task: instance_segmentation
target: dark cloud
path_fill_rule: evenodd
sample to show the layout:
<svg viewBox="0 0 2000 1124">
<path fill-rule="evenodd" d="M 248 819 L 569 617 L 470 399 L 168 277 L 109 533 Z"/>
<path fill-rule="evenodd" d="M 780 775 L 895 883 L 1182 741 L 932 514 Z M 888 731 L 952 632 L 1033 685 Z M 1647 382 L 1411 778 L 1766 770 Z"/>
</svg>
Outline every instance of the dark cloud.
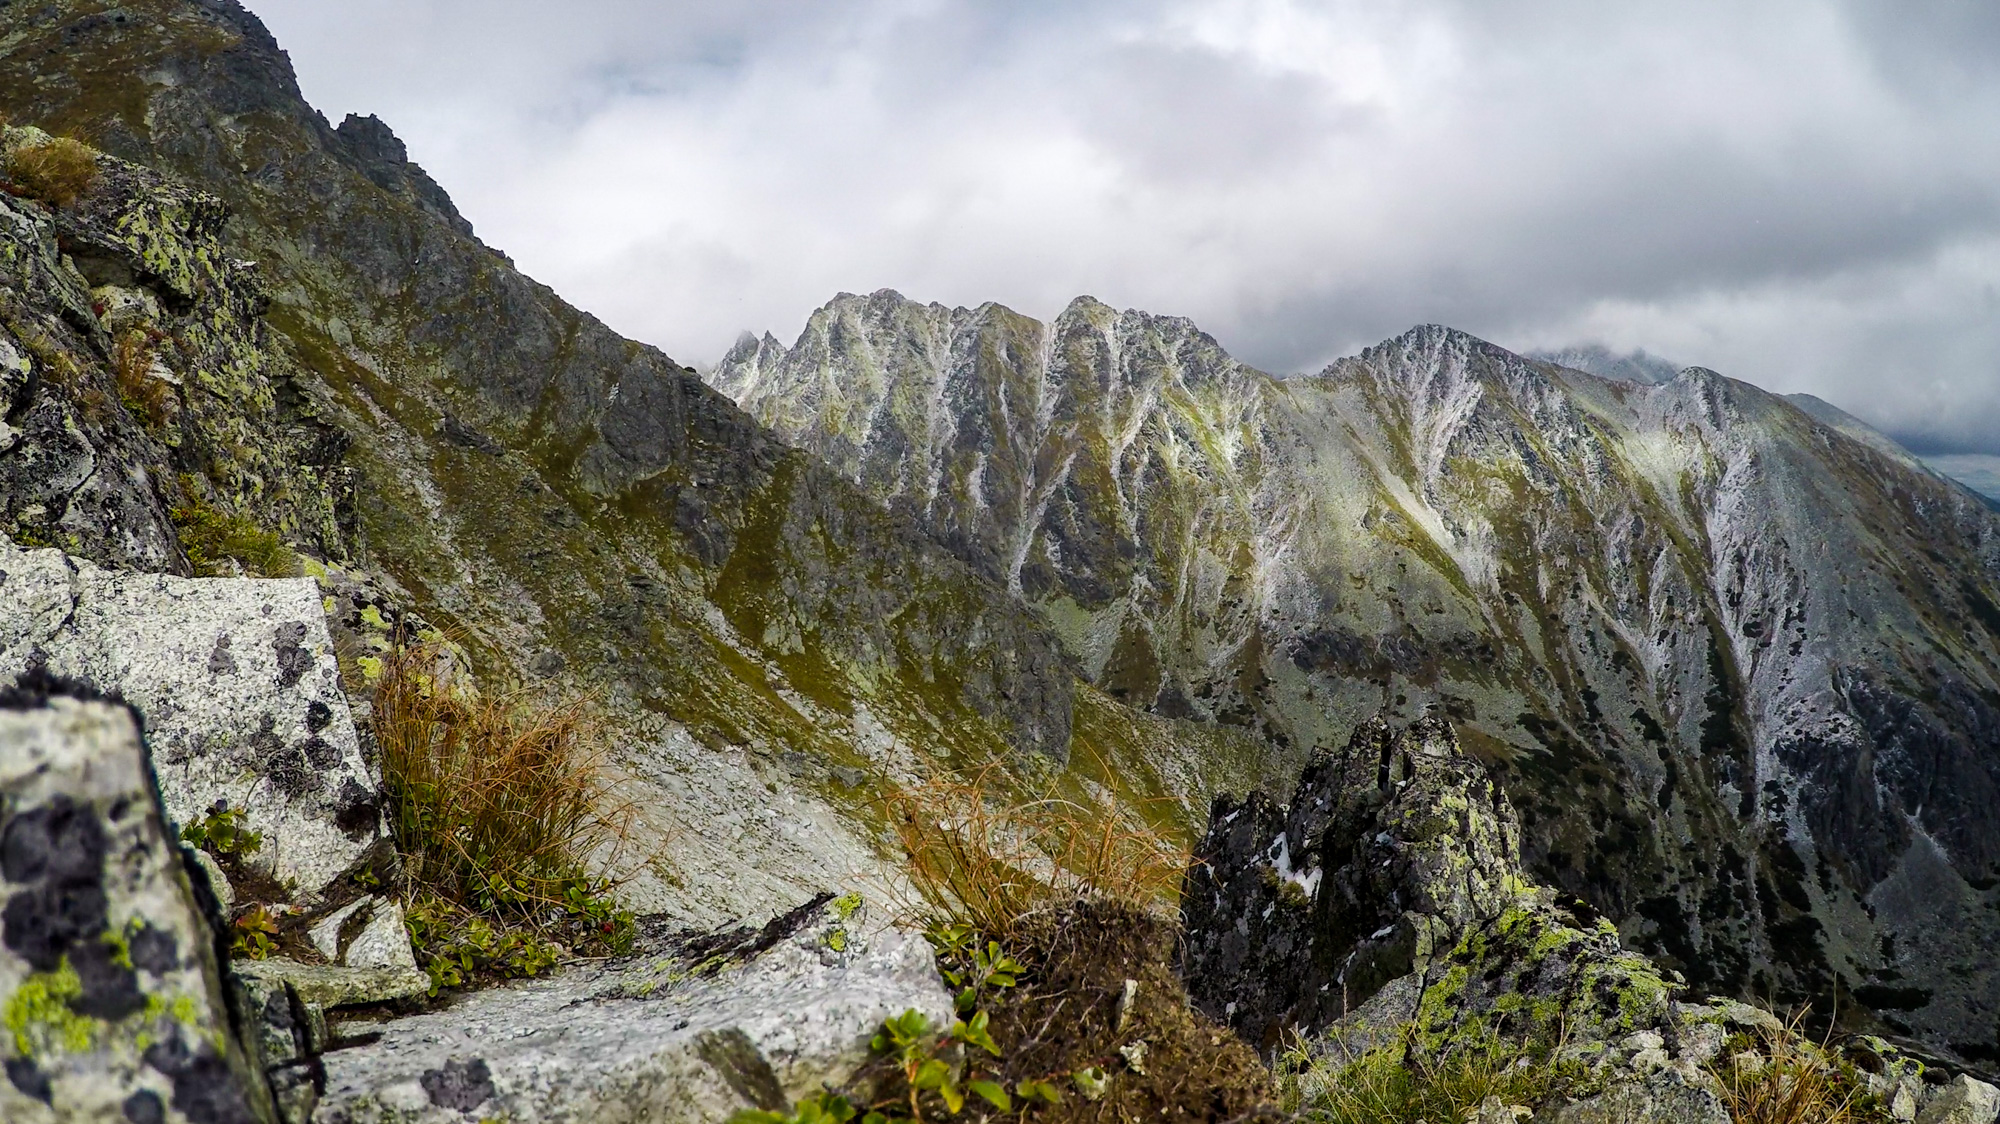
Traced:
<svg viewBox="0 0 2000 1124">
<path fill-rule="evenodd" d="M 1001 302 L 1046 317 L 1078 293 L 1195 318 L 1245 360 L 1280 372 L 1306 369 L 1423 321 L 1447 322 L 1523 350 L 1593 343 L 1670 355 L 1787 392 L 1812 392 L 1928 449 L 2000 453 L 2000 36 L 2000 10 L 1984 0 L 1774 0 L 1757 6 L 1708 0 L 1610 5 L 1582 0 L 741 0 L 730 4 L 613 0 L 550 9 L 524 0 L 250 0 L 295 55 L 306 90 L 328 113 L 375 112 L 390 120 L 486 235 L 571 299 L 691 362 L 713 361 L 744 327 L 791 332 L 832 293 L 888 287 L 951 303 Z"/>
</svg>

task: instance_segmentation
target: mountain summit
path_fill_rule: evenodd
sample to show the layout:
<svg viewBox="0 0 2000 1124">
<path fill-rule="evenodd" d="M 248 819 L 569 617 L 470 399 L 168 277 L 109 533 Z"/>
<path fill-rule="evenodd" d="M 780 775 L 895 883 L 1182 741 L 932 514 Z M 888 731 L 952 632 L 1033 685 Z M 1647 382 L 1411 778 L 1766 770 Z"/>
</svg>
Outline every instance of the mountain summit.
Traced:
<svg viewBox="0 0 2000 1124">
<path fill-rule="evenodd" d="M 2000 1058 L 2000 969 L 1988 951 L 2000 936 L 2000 833 L 1988 811 L 2000 797 L 2000 518 L 1966 490 L 1788 400 L 1696 367 L 1656 385 L 1614 380 L 1520 356 L 1444 326 L 1422 326 L 1308 377 L 1277 379 L 1239 363 L 1192 323 L 1078 299 L 1047 325 L 995 305 L 950 309 L 885 292 L 840 296 L 816 312 L 795 344 L 746 337 L 710 377 L 755 417 L 923 526 L 961 558 L 1038 609 L 1096 686 L 1161 715 L 1246 727 L 1293 766 L 1373 713 L 1449 715 L 1522 809 L 1525 853 L 1537 875 L 1614 916 L 1626 934 L 1706 989 L 1871 1006 L 1888 1025 L 1978 1058 Z"/>
</svg>

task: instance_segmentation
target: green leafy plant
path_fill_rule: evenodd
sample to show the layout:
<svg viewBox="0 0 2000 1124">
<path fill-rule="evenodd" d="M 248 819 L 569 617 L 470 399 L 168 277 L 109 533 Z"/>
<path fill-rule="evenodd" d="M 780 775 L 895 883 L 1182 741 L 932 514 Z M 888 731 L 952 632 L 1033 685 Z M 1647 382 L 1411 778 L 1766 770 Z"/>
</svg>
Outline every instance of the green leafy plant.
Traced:
<svg viewBox="0 0 2000 1124">
<path fill-rule="evenodd" d="M 205 815 L 182 828 L 181 839 L 189 845 L 207 852 L 218 859 L 247 857 L 262 849 L 263 835 L 249 828 L 247 814 L 241 810 L 233 808 L 225 801 L 216 801 Z"/>
<path fill-rule="evenodd" d="M 266 959 L 275 948 L 274 939 L 278 933 L 278 920 L 263 903 L 251 905 L 234 920 L 231 950 L 233 956 L 256 960 Z"/>
<path fill-rule="evenodd" d="M 998 942 L 989 940 L 981 947 L 979 934 L 964 924 L 945 924 L 931 927 L 926 934 L 936 951 L 941 973 L 946 982 L 957 991 L 954 1008 L 962 1016 L 970 1014 L 976 1008 L 981 992 L 1014 988 L 1024 970 L 1023 966 L 1004 951 Z"/>
<path fill-rule="evenodd" d="M 483 975 L 505 978 L 532 978 L 546 973 L 562 961 L 562 948 L 532 932 L 498 926 L 486 918 L 434 898 L 425 898 L 412 903 L 405 911 L 405 924 L 420 964 L 431 977 L 433 995 L 444 989 L 460 987 Z"/>
</svg>

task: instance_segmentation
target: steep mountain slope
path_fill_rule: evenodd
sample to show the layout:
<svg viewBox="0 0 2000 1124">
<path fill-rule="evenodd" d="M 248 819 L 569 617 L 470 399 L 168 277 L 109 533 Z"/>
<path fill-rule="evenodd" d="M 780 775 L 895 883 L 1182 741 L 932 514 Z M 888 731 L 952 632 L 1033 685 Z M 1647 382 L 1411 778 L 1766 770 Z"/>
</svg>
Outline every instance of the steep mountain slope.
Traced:
<svg viewBox="0 0 2000 1124">
<path fill-rule="evenodd" d="M 1261 763 L 1213 732 L 1135 714 L 1078 681 L 1058 639 L 1002 588 L 808 456 L 787 447 L 666 355 L 620 337 L 521 274 L 484 244 L 379 120 L 352 117 L 334 129 L 302 100 L 287 59 L 256 19 L 231 0 L 61 0 L 0 11 L 0 105 L 11 122 L 87 137 L 108 154 L 98 186 L 71 208 L 0 198 L 16 239 L 5 344 L 25 380 L 7 418 L 28 436 L 0 455 L 9 484 L 1 531 L 121 567 L 188 571 L 185 506 L 244 516 L 329 566 L 329 589 L 370 591 L 341 603 L 357 637 L 406 608 L 464 641 L 490 679 L 555 679 L 597 692 L 618 722 L 623 791 L 642 811 L 634 901 L 699 923 L 766 912 L 878 868 L 873 778 L 998 759 L 1085 792 L 1171 801 L 1176 826 L 1196 830 L 1211 791 L 1244 782 Z M 121 400 L 117 332 L 155 342 L 161 410 Z"/>
<path fill-rule="evenodd" d="M 1694 368 L 1657 387 L 1612 381 L 1522 358 L 1447 328 L 1421 327 L 1311 377 L 1277 380 L 1237 363 L 1189 322 L 1076 301 L 1048 326 L 996 306 L 952 310 L 887 293 L 840 297 L 816 313 L 795 345 L 745 338 L 712 377 L 758 419 L 928 525 L 974 567 L 1038 607 L 1097 685 L 1155 713 L 1250 727 L 1286 759 L 1338 740 L 1378 707 L 1409 717 L 1435 706 L 1458 722 L 1468 747 L 1499 767 L 1526 825 L 1525 851 L 1537 874 L 1620 920 L 1625 933 L 1706 988 L 1872 1008 L 1891 1025 L 1976 1058 L 2000 1058 L 2000 823 L 2000 520 L 1968 492 L 1751 386 Z"/>
</svg>

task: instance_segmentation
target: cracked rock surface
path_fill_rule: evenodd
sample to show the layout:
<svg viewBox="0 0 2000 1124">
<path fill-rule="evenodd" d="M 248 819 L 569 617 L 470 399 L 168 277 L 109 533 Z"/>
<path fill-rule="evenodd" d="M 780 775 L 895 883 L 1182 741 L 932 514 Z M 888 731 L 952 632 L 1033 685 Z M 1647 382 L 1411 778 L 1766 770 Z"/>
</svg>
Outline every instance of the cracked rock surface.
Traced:
<svg viewBox="0 0 2000 1124">
<path fill-rule="evenodd" d="M 347 1024 L 340 1032 L 353 1037 L 364 1029 L 381 1036 L 368 1044 L 325 1054 L 326 1090 L 313 1119 L 321 1124 L 443 1124 L 502 1118 L 520 1124 L 563 1121 L 621 1124 L 721 1121 L 744 1107 L 784 1111 L 804 1093 L 845 1080 L 868 1059 L 868 1041 L 884 1019 L 914 1007 L 943 1022 L 952 1008 L 922 936 L 867 924 L 865 912 L 842 915 L 840 904 L 816 900 L 766 931 L 776 942 L 760 952 L 761 939 L 740 945 L 748 961 L 667 954 L 568 970 L 548 979 L 520 982 L 463 997 L 446 1010 L 375 1024 Z"/>
<path fill-rule="evenodd" d="M 220 801 L 241 810 L 265 844 L 250 860 L 308 910 L 331 910 L 360 895 L 340 880 L 383 844 L 380 788 L 362 754 L 340 681 L 318 591 L 311 580 L 194 579 L 107 571 L 53 549 L 21 550 L 0 538 L 0 687 L 39 673 L 123 698 L 141 715 L 166 814 L 177 827 L 193 822 Z M 390 942 L 386 966 L 415 966 L 399 929 Z"/>
</svg>

